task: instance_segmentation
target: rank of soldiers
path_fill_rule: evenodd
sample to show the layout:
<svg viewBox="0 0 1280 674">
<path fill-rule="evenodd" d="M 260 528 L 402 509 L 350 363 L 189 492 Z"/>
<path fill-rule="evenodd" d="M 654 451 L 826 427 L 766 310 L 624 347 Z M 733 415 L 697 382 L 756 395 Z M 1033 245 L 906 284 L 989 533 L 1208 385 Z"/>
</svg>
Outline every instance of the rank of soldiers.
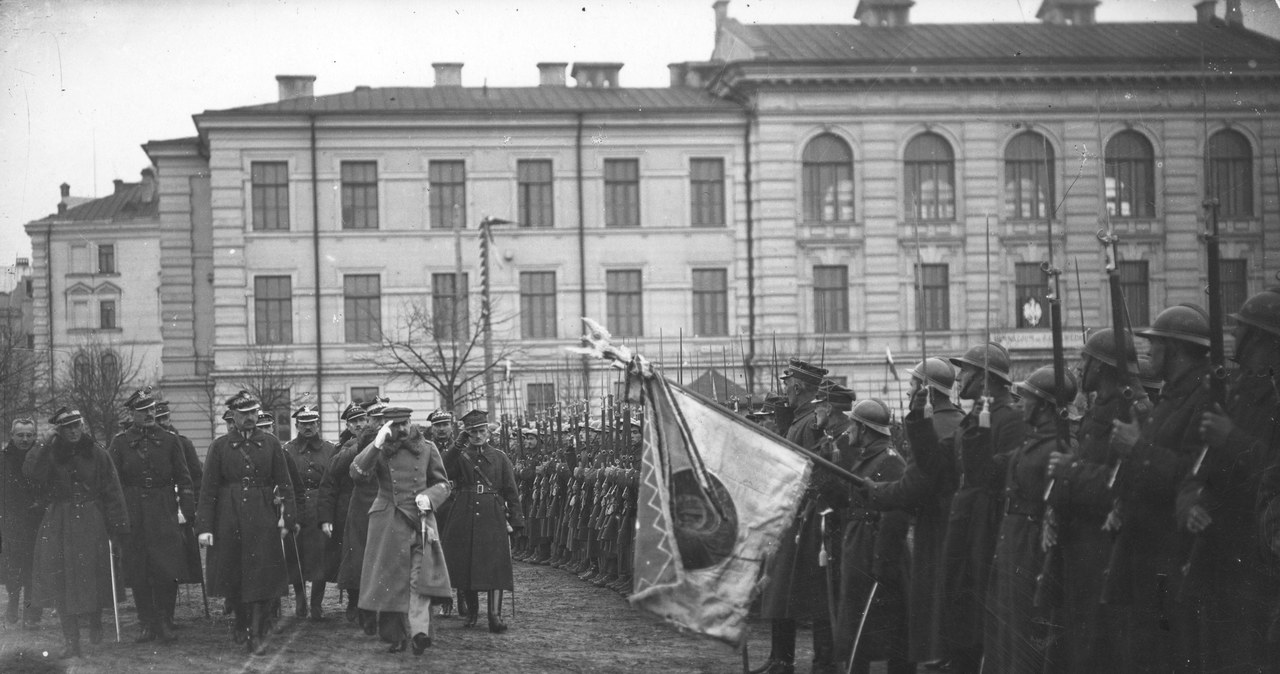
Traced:
<svg viewBox="0 0 1280 674">
<path fill-rule="evenodd" d="M 1145 329 L 1109 328 L 1091 332 L 1070 372 L 1060 358 L 1018 380 L 1006 349 L 984 342 L 951 357 L 927 356 L 911 368 L 905 418 L 896 419 L 890 405 L 834 383 L 823 366 L 793 359 L 778 380 L 783 394 L 731 410 L 844 470 L 814 469 L 795 518 L 764 565 L 758 616 L 768 623 L 771 648 L 754 673 L 794 673 L 797 632 L 808 626 L 813 640 L 812 672 L 868 672 L 874 661 L 886 661 L 888 672 L 1129 672 L 1278 671 L 1280 655 L 1280 288 L 1251 296 L 1232 317 L 1233 370 L 1219 362 L 1221 331 L 1197 305 L 1167 307 Z M 553 566 L 624 594 L 631 592 L 642 432 L 640 407 L 606 398 L 595 406 L 564 404 L 525 419 L 436 411 L 416 424 L 411 410 L 382 399 L 347 406 L 336 444 L 320 438 L 317 410 L 303 406 L 292 415 L 297 435 L 282 446 L 259 402 L 243 390 L 227 401 L 227 432 L 212 443 L 202 464 L 190 443 L 168 425 L 168 406 L 145 388 L 129 398 L 130 426 L 102 450 L 84 430 L 79 413 L 63 407 L 49 421 L 55 431 L 42 443 L 34 419 L 16 420 L 0 461 L 5 503 L 1 560 L 9 596 L 7 621 L 35 625 L 50 607 L 62 622 L 66 657 L 81 656 L 80 629 L 94 645 L 104 638 L 101 615 L 130 587 L 140 623 L 136 641 L 174 642 L 173 608 L 178 584 L 198 583 L 234 617 L 231 637 L 251 653 L 266 654 L 290 593 L 295 617 L 321 621 L 327 584 L 347 593 L 346 621 L 389 643 L 391 652 L 424 653 L 434 639 L 433 619 L 456 612 L 467 627 L 478 624 L 482 592 L 488 630 L 504 633 L 503 600 L 514 593 L 511 560 Z M 208 550 L 204 570 L 196 544 Z"/>
</svg>

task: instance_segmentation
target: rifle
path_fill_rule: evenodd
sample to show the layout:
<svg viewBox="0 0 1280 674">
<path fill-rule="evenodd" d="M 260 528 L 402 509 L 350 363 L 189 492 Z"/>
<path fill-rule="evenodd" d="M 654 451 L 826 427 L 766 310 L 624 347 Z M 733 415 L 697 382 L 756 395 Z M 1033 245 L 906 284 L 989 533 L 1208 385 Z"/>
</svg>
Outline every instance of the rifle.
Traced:
<svg viewBox="0 0 1280 674">
<path fill-rule="evenodd" d="M 925 392 L 925 400 L 923 414 L 927 419 L 933 416 L 933 409 L 931 398 L 932 394 L 928 386 L 925 324 L 924 317 L 923 260 L 919 228 L 918 209 L 913 224 L 917 255 L 916 276 L 918 327 L 920 334 L 920 349 L 921 353 L 920 376 L 921 382 Z"/>
</svg>

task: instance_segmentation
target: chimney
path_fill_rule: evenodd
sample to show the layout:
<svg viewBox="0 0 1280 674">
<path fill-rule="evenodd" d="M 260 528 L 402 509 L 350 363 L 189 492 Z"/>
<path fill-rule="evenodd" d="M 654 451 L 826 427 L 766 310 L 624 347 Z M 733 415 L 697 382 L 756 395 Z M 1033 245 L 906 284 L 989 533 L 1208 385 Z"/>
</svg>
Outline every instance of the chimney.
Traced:
<svg viewBox="0 0 1280 674">
<path fill-rule="evenodd" d="M 712 4 L 715 18 L 715 33 L 713 45 L 718 44 L 722 31 L 723 26 L 728 16 L 728 10 L 729 0 L 717 0 Z"/>
<path fill-rule="evenodd" d="M 669 87 L 681 87 L 685 86 L 685 73 L 686 69 L 684 63 L 672 63 L 668 65 L 669 73 Z"/>
<path fill-rule="evenodd" d="M 125 187 L 125 182 L 121 179 L 113 179 L 114 190 L 114 194 L 119 194 L 124 191 Z"/>
<path fill-rule="evenodd" d="M 1229 28 L 1244 28 L 1244 20 L 1240 0 L 1226 0 L 1225 22 Z"/>
<path fill-rule="evenodd" d="M 536 65 L 539 71 L 539 86 L 555 86 L 562 87 L 566 86 L 566 76 L 565 71 L 568 65 L 568 62 L 541 62 Z"/>
<path fill-rule="evenodd" d="M 573 65 L 570 74 L 575 80 L 577 88 L 619 88 L 619 72 L 624 64 L 615 62 L 578 62 Z"/>
<path fill-rule="evenodd" d="M 314 83 L 317 76 L 309 75 L 277 75 L 279 101 L 285 101 L 298 98 L 314 98 Z"/>
<path fill-rule="evenodd" d="M 60 186 L 60 192 L 61 196 L 64 200 L 70 196 L 70 185 L 64 182 Z"/>
<path fill-rule="evenodd" d="M 1194 5 L 1197 18 L 1198 25 L 1211 25 L 1215 22 L 1216 14 L 1216 0 L 1202 0 Z"/>
<path fill-rule="evenodd" d="M 888 27 L 909 25 L 909 11 L 914 4 L 914 0 L 859 0 L 854 16 L 855 20 L 866 26 L 884 26 Z"/>
<path fill-rule="evenodd" d="M 1095 10 L 1101 0 L 1043 0 L 1042 4 L 1036 15 L 1043 23 L 1053 25 L 1092 25 L 1096 23 Z"/>
<path fill-rule="evenodd" d="M 459 62 L 437 62 L 431 64 L 434 70 L 435 84 L 436 87 L 458 87 L 462 86 L 462 81 L 461 72 L 464 64 Z"/>
</svg>

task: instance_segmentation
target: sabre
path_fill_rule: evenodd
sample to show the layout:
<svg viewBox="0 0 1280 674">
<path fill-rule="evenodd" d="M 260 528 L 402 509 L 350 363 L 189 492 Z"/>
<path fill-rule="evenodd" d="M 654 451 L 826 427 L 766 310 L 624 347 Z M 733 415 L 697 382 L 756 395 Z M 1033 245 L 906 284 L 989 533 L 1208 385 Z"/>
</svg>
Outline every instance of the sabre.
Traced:
<svg viewBox="0 0 1280 674">
<path fill-rule="evenodd" d="M 117 644 L 121 641 L 121 637 L 119 617 L 118 600 L 116 578 L 116 574 L 114 560 L 114 544 L 108 537 L 109 564 L 111 577 L 112 601 L 113 615 L 115 627 Z"/>
<path fill-rule="evenodd" d="M 845 674 L 852 674 L 853 666 L 858 648 L 874 598 L 880 584 L 879 581 L 875 581 L 870 591 L 864 611 L 860 619 L 858 627 Z"/>
</svg>

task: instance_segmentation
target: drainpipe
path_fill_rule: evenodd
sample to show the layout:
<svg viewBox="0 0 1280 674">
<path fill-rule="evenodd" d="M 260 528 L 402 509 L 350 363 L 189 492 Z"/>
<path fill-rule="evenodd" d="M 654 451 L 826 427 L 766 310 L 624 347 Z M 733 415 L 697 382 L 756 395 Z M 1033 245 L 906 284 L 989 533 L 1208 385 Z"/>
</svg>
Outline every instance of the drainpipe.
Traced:
<svg viewBox="0 0 1280 674">
<path fill-rule="evenodd" d="M 48 358 L 49 366 L 48 373 L 50 389 L 53 389 L 55 376 L 54 339 L 55 332 L 54 327 L 53 289 L 52 252 L 52 234 L 53 224 L 51 223 L 46 231 L 45 241 L 46 245 L 46 278 L 47 288 L 46 292 L 48 321 Z"/>
<path fill-rule="evenodd" d="M 751 130 L 754 119 L 753 110 L 747 109 L 743 136 L 744 152 L 745 226 L 747 253 L 748 331 L 749 335 L 747 351 L 744 355 L 744 367 L 749 391 L 754 390 L 754 364 L 756 329 L 754 278 L 754 240 L 751 139 Z"/>
<path fill-rule="evenodd" d="M 585 317 L 587 312 L 586 283 L 586 251 L 585 228 L 583 162 L 582 156 L 583 146 L 584 113 L 578 112 L 577 118 L 575 148 L 576 158 L 576 176 L 578 223 L 579 279 L 579 312 L 581 317 Z M 583 390 L 583 398 L 590 400 L 590 365 L 585 355 L 581 359 Z M 585 335 L 585 325 L 583 329 Z"/>
<path fill-rule="evenodd" d="M 313 213 L 313 227 L 312 238 L 314 262 L 314 290 L 315 294 L 314 305 L 316 376 L 315 404 L 317 411 L 322 413 L 323 367 L 323 350 L 321 334 L 322 324 L 321 312 L 320 231 L 320 222 L 318 212 L 318 176 L 316 126 L 316 114 L 309 114 L 310 135 L 311 189 Z"/>
</svg>

